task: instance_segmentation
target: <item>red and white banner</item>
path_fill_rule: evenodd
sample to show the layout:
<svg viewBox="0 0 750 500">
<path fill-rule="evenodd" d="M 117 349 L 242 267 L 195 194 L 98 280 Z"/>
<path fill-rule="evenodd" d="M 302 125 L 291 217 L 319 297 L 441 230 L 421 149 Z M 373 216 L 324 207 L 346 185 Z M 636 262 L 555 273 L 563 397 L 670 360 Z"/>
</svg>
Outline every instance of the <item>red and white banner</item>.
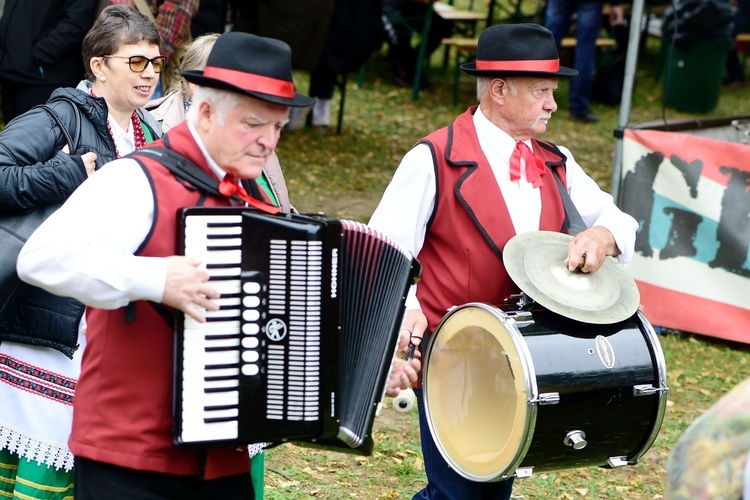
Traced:
<svg viewBox="0 0 750 500">
<path fill-rule="evenodd" d="M 682 133 L 627 129 L 624 137 L 620 207 L 639 221 L 635 255 L 628 269 L 637 283 L 641 296 L 641 310 L 653 325 L 702 334 L 750 344 L 750 146 Z"/>
</svg>

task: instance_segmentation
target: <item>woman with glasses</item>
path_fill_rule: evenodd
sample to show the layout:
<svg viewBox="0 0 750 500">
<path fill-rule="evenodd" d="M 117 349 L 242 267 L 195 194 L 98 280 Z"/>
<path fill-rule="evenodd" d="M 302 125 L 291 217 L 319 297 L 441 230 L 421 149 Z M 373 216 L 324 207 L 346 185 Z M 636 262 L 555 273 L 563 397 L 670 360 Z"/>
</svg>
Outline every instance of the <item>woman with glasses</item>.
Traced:
<svg viewBox="0 0 750 500">
<path fill-rule="evenodd" d="M 77 88 L 59 88 L 53 92 L 47 105 L 50 110 L 36 107 L 12 120 L 0 134 L 0 248 L 11 248 L 7 229 L 13 220 L 15 233 L 28 236 L 41 222 L 41 218 L 59 207 L 73 191 L 101 166 L 140 147 L 161 136 L 161 126 L 142 108 L 151 98 L 166 60 L 159 51 L 160 39 L 155 25 L 137 10 L 119 5 L 104 9 L 84 39 L 82 49 L 88 80 L 82 81 Z M 0 434 L 0 497 L 51 499 L 73 498 L 73 458 L 67 446 L 71 425 L 74 394 L 82 355 L 86 344 L 84 306 L 71 299 L 57 297 L 19 282 L 15 274 L 15 255 L 0 259 Z"/>
</svg>

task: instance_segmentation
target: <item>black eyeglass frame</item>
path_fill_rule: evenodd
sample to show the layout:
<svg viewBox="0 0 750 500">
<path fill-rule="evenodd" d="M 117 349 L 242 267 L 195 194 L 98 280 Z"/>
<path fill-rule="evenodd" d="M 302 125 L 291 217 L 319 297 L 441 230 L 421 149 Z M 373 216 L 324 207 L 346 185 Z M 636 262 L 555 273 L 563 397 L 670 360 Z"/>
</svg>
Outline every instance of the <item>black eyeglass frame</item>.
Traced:
<svg viewBox="0 0 750 500">
<path fill-rule="evenodd" d="M 166 68 L 168 64 L 168 58 L 165 56 L 158 56 L 150 59 L 142 55 L 124 56 L 108 55 L 104 55 L 103 58 L 112 58 L 127 59 L 129 68 L 132 71 L 138 73 L 144 72 L 150 63 L 154 70 L 154 72 L 158 74 Z M 134 67 L 134 59 L 140 60 L 138 61 L 144 65 L 141 69 L 137 69 L 138 66 Z M 159 61 L 163 63 L 159 66 L 154 63 Z"/>
</svg>

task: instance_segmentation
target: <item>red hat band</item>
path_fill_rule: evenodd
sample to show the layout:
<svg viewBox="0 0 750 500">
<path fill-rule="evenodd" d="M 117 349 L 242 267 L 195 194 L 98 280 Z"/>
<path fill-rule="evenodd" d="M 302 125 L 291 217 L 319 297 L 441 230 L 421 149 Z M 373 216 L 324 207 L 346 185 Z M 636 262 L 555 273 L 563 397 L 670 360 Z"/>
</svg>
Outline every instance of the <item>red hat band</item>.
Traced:
<svg viewBox="0 0 750 500">
<path fill-rule="evenodd" d="M 230 69 L 206 66 L 203 71 L 203 76 L 216 79 L 240 88 L 247 91 L 262 93 L 290 99 L 295 97 L 294 83 L 284 80 L 277 79 Z"/>
<path fill-rule="evenodd" d="M 501 61 L 486 61 L 476 60 L 476 69 L 481 70 L 510 71 L 539 72 L 558 72 L 560 68 L 559 59 L 552 59 L 548 60 L 533 60 Z"/>
</svg>

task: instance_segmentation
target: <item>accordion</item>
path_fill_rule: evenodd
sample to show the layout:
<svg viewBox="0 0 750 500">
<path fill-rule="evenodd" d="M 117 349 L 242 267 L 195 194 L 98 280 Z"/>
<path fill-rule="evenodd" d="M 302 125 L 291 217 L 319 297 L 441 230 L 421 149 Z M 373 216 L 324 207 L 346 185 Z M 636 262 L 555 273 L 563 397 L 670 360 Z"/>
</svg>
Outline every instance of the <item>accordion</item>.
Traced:
<svg viewBox="0 0 750 500">
<path fill-rule="evenodd" d="M 200 323 L 183 314 L 177 314 L 175 340 L 174 413 L 174 441 L 177 446 L 202 448 L 263 442 L 274 443 L 293 442 L 365 455 L 371 454 L 374 445 L 371 435 L 374 418 L 385 392 L 385 386 L 397 344 L 407 290 L 419 278 L 420 266 L 410 253 L 388 238 L 358 222 L 287 214 L 270 215 L 245 207 L 185 208 L 179 217 L 178 254 L 201 257 L 210 276 L 209 283 L 220 292 L 219 311 L 205 311 L 206 323 Z"/>
</svg>

